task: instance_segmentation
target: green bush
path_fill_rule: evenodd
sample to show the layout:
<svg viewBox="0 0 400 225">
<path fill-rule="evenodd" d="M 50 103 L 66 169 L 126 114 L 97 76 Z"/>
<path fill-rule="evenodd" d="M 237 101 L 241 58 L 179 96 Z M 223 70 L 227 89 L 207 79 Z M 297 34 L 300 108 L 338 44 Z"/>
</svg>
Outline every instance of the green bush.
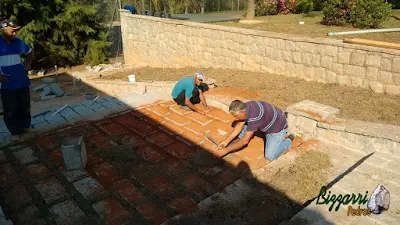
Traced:
<svg viewBox="0 0 400 225">
<path fill-rule="evenodd" d="M 96 65 L 106 63 L 108 58 L 108 48 L 110 47 L 111 43 L 107 41 L 108 36 L 105 32 L 100 32 L 99 36 L 99 40 L 89 40 L 87 49 L 86 54 L 84 58 L 85 64 L 90 65 Z"/>
<path fill-rule="evenodd" d="M 324 5 L 326 1 L 327 0 L 313 0 L 314 6 L 314 10 L 319 11 L 321 11 L 322 10 Z"/>
<path fill-rule="evenodd" d="M 350 0 L 326 0 L 324 4 L 323 11 L 323 15 L 322 24 L 329 25 L 343 26 L 347 24 L 349 20 L 349 17 L 350 9 L 352 5 L 352 1 Z"/>
<path fill-rule="evenodd" d="M 278 1 L 276 0 L 257 0 L 255 3 L 255 15 L 258 16 L 274 15 L 278 14 Z"/>
<path fill-rule="evenodd" d="M 295 5 L 295 9 L 296 13 L 305 13 L 307 14 L 314 10 L 314 4 L 313 0 L 298 0 Z"/>
<path fill-rule="evenodd" d="M 381 23 L 388 19 L 391 15 L 392 5 L 384 0 L 357 0 L 357 4 L 354 6 L 350 12 L 350 20 L 351 24 L 355 27 L 364 28 L 376 28 L 380 27 Z"/>
</svg>

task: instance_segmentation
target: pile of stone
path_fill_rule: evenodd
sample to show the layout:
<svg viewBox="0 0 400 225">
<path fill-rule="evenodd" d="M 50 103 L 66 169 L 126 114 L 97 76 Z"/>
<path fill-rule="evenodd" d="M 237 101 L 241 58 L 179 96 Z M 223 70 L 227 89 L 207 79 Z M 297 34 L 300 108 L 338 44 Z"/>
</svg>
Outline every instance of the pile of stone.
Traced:
<svg viewBox="0 0 400 225">
<path fill-rule="evenodd" d="M 91 72 L 97 73 L 101 72 L 105 72 L 115 70 L 122 69 L 122 63 L 116 63 L 114 64 L 101 64 L 91 67 L 92 66 L 87 66 L 86 69 Z"/>
<path fill-rule="evenodd" d="M 64 95 L 70 95 L 73 93 L 65 93 L 61 88 L 56 82 L 55 78 L 47 77 L 42 79 L 43 84 L 35 87 L 34 86 L 33 91 L 38 92 L 40 92 L 41 100 L 47 100 L 57 98 L 55 97 L 60 97 Z"/>
</svg>

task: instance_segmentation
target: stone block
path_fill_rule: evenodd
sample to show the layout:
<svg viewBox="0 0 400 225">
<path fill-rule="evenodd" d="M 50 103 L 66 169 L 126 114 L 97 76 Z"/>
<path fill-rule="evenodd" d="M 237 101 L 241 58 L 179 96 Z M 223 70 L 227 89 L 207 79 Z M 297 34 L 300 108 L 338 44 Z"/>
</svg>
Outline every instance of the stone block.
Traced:
<svg viewBox="0 0 400 225">
<path fill-rule="evenodd" d="M 37 86 L 35 88 L 31 89 L 36 92 L 42 91 L 44 87 L 48 86 L 44 84 Z"/>
<path fill-rule="evenodd" d="M 380 73 L 378 77 L 378 81 L 384 83 L 384 84 L 388 84 L 392 83 L 392 74 L 391 72 L 381 71 L 380 72 Z"/>
<path fill-rule="evenodd" d="M 56 82 L 55 78 L 47 77 L 45 78 L 44 79 L 43 77 L 42 82 L 48 84 L 55 83 Z"/>
<path fill-rule="evenodd" d="M 50 87 L 49 87 L 52 92 L 53 93 L 58 97 L 62 96 L 64 95 L 64 91 L 61 89 L 59 85 L 54 83 L 55 84 L 51 84 Z"/>
<path fill-rule="evenodd" d="M 356 77 L 352 76 L 351 75 L 348 79 L 349 83 L 348 81 L 348 85 L 352 86 L 353 87 L 362 87 L 363 83 L 363 79 L 361 78 Z"/>
<path fill-rule="evenodd" d="M 400 86 L 398 85 L 386 85 L 386 93 L 396 95 L 400 95 Z"/>
<path fill-rule="evenodd" d="M 74 111 L 80 115 L 83 116 L 88 116 L 96 112 L 84 106 L 80 106 L 75 108 L 74 107 Z"/>
<path fill-rule="evenodd" d="M 62 202 L 55 205 L 49 208 L 49 212 L 54 216 L 57 224 L 79 224 L 82 220 L 84 218 L 85 214 L 78 206 L 73 200 L 67 200 L 69 201 Z"/>
<path fill-rule="evenodd" d="M 44 123 L 39 123 L 34 125 L 33 127 L 36 129 L 43 131 L 48 130 L 54 127 L 53 126 L 53 125 L 47 122 L 42 122 Z"/>
<path fill-rule="evenodd" d="M 393 61 L 392 71 L 398 73 L 400 73 L 400 57 L 398 56 L 394 58 Z"/>
<path fill-rule="evenodd" d="M 34 186 L 36 189 L 42 196 L 47 204 L 50 204 L 57 200 L 58 200 L 67 196 L 67 194 L 66 190 L 63 186 L 57 179 L 56 177 L 52 176 L 44 180 L 42 180 L 35 184 Z"/>
<path fill-rule="evenodd" d="M 350 64 L 350 52 L 339 52 L 338 55 L 338 63 L 345 64 L 345 65 Z"/>
<path fill-rule="evenodd" d="M 369 80 L 376 81 L 378 79 L 379 69 L 374 67 L 367 67 L 366 72 L 366 78 Z"/>
<path fill-rule="evenodd" d="M 88 177 L 81 180 L 74 182 L 73 185 L 77 190 L 79 192 L 83 195 L 85 199 L 87 199 L 89 201 L 93 201 L 102 196 L 105 194 L 105 189 L 94 179 L 90 177 Z"/>
<path fill-rule="evenodd" d="M 365 78 L 366 76 L 366 71 L 365 67 L 358 66 L 346 65 L 344 67 L 344 71 L 346 75 L 350 75 L 353 76 L 360 78 Z"/>
<path fill-rule="evenodd" d="M 321 65 L 321 55 L 315 54 L 313 56 L 312 62 L 313 66 L 318 67 Z"/>
<path fill-rule="evenodd" d="M 365 54 L 364 54 L 353 52 L 352 54 L 351 52 L 350 63 L 351 64 L 357 66 L 364 66 L 365 64 L 366 58 Z"/>
<path fill-rule="evenodd" d="M 397 85 L 400 85 L 400 73 L 392 73 L 392 75 L 393 83 Z"/>
<path fill-rule="evenodd" d="M 391 71 L 392 69 L 392 60 L 389 58 L 381 58 L 380 69 L 384 71 Z"/>
<path fill-rule="evenodd" d="M 84 169 L 86 167 L 87 161 L 87 156 L 85 144 L 83 137 L 72 137 L 74 138 L 69 138 L 64 140 L 62 145 L 61 148 L 63 154 L 64 164 L 65 169 L 68 170 Z"/>
<path fill-rule="evenodd" d="M 46 122 L 43 115 L 39 116 L 34 118 L 32 118 L 31 123 L 33 125 Z"/>
<path fill-rule="evenodd" d="M 302 61 L 301 57 L 301 53 L 299 52 L 295 52 L 291 54 L 293 54 L 293 62 L 296 63 L 301 63 Z"/>
<path fill-rule="evenodd" d="M 344 68 L 343 64 L 335 63 L 333 63 L 332 70 L 334 72 L 337 74 L 342 75 L 344 70 Z"/>
<path fill-rule="evenodd" d="M 336 83 L 336 77 L 337 77 L 336 73 L 333 72 L 329 70 L 327 70 L 326 73 L 326 78 L 325 76 L 326 83 Z"/>
<path fill-rule="evenodd" d="M 22 165 L 39 160 L 39 159 L 36 155 L 34 151 L 30 148 L 24 148 L 15 152 L 13 152 L 13 154 L 19 163 Z"/>
<path fill-rule="evenodd" d="M 46 116 L 45 119 L 48 123 L 56 125 L 60 125 L 65 123 L 66 121 L 61 115 L 57 114 L 53 116 L 49 115 L 51 116 Z"/>
<path fill-rule="evenodd" d="M 379 68 L 380 66 L 381 61 L 381 57 L 378 55 L 368 55 L 366 61 L 366 65 L 368 66 L 375 67 Z"/>
<path fill-rule="evenodd" d="M 56 95 L 49 95 L 45 96 L 41 96 L 41 100 L 43 101 L 53 99 L 57 98 L 56 97 Z"/>
<path fill-rule="evenodd" d="M 50 88 L 51 87 L 46 87 L 48 86 L 44 87 L 41 93 L 40 94 L 41 97 L 47 96 L 52 94 L 52 92 Z"/>
<path fill-rule="evenodd" d="M 305 53 L 302 54 L 302 63 L 310 66 L 312 65 L 313 54 L 305 52 Z"/>
<path fill-rule="evenodd" d="M 332 69 L 333 65 L 333 58 L 329 56 L 322 56 L 321 59 L 321 66 L 328 69 Z"/>
<path fill-rule="evenodd" d="M 383 84 L 379 82 L 375 81 L 370 81 L 369 83 L 369 87 L 375 92 L 380 93 L 384 93 L 385 89 Z"/>
</svg>

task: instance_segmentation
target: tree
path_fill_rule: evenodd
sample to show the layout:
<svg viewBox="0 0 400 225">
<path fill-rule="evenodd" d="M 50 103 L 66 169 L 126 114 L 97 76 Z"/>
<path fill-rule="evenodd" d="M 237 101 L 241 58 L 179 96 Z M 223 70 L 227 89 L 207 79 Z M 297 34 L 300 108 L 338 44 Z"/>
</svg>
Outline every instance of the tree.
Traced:
<svg viewBox="0 0 400 225">
<path fill-rule="evenodd" d="M 255 5 L 254 0 L 248 0 L 248 6 L 246 18 L 248 20 L 254 20 L 255 18 Z"/>
</svg>

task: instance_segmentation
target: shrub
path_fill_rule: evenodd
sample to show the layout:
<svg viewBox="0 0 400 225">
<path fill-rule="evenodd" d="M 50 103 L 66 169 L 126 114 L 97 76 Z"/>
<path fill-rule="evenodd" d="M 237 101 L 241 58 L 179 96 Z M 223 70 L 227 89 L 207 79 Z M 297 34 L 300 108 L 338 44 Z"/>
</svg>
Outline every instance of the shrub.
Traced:
<svg viewBox="0 0 400 225">
<path fill-rule="evenodd" d="M 327 0 L 313 0 L 314 6 L 314 10 L 319 11 L 321 11 L 323 9 L 324 5 Z"/>
<path fill-rule="evenodd" d="M 357 0 L 357 4 L 354 6 L 350 12 L 350 20 L 351 24 L 355 27 L 364 28 L 376 28 L 380 27 L 381 23 L 389 18 L 391 14 L 392 5 L 384 0 Z"/>
<path fill-rule="evenodd" d="M 324 3 L 323 12 L 323 16 L 322 23 L 326 25 L 332 25 L 343 26 L 347 24 L 349 20 L 349 17 L 350 9 L 352 5 L 352 1 L 350 0 L 328 0 Z"/>
<path fill-rule="evenodd" d="M 257 0 L 256 2 L 255 11 L 255 15 L 258 16 L 274 15 L 278 14 L 278 1 L 276 0 Z"/>
<path fill-rule="evenodd" d="M 295 9 L 296 13 L 305 13 L 307 14 L 314 10 L 314 2 L 311 0 L 298 0 L 300 1 L 296 2 Z"/>
<path fill-rule="evenodd" d="M 88 41 L 88 45 L 85 57 L 84 58 L 85 64 L 90 65 L 96 65 L 100 64 L 105 63 L 107 62 L 108 54 L 107 55 L 109 46 L 110 47 L 111 43 L 107 41 L 108 37 L 107 33 L 101 32 L 100 32 L 98 41 L 97 39 L 93 39 Z"/>
</svg>

